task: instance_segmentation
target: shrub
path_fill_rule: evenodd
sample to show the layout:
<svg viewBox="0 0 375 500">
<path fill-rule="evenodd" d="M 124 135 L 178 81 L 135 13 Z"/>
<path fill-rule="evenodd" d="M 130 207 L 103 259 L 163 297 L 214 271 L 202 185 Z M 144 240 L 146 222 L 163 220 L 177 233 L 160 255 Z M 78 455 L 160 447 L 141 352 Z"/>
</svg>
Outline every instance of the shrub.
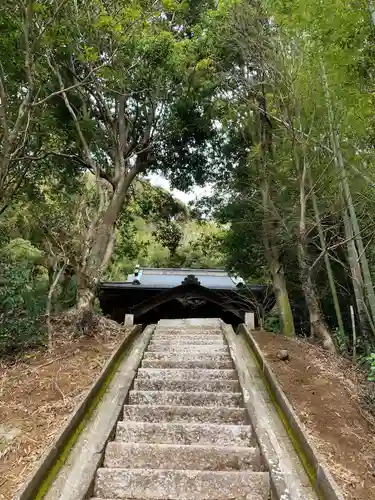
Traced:
<svg viewBox="0 0 375 500">
<path fill-rule="evenodd" d="M 4 254 L 0 256 L 0 355 L 7 354 L 44 343 L 46 336 L 43 317 L 45 309 L 48 280 L 43 269 L 30 260 L 23 258 L 19 260 Z"/>
<path fill-rule="evenodd" d="M 266 316 L 264 323 L 264 329 L 269 332 L 277 333 L 281 333 L 280 319 L 278 315 L 272 312 Z"/>
<path fill-rule="evenodd" d="M 367 358 L 367 361 L 369 364 L 368 380 L 374 382 L 375 382 L 375 353 L 371 353 Z"/>
</svg>

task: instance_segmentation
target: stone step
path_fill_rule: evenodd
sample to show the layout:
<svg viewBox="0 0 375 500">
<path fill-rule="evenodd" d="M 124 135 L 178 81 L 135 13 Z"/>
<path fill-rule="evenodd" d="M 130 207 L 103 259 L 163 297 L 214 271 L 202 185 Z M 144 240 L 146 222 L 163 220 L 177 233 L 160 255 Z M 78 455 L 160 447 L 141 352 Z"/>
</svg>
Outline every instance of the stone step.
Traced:
<svg viewBox="0 0 375 500">
<path fill-rule="evenodd" d="M 145 379 L 158 379 L 189 380 L 237 380 L 237 374 L 235 370 L 231 370 L 221 369 L 217 370 L 213 369 L 163 369 L 142 368 L 138 369 L 137 378 L 138 380 Z"/>
<path fill-rule="evenodd" d="M 192 340 L 190 339 L 197 340 L 205 340 L 209 343 L 217 341 L 226 342 L 226 339 L 222 333 L 218 334 L 211 334 L 207 335 L 204 333 L 183 333 L 174 335 L 159 333 L 161 332 L 154 332 L 150 341 L 163 339 L 165 342 L 181 341 L 181 339 Z"/>
<path fill-rule="evenodd" d="M 255 447 L 231 447 L 192 445 L 148 444 L 113 442 L 109 442 L 107 447 L 103 466 L 113 468 L 138 468 L 161 469 L 202 470 L 209 470 L 213 471 L 218 470 L 261 470 L 262 464 L 259 449 Z"/>
<path fill-rule="evenodd" d="M 153 344 L 148 346 L 147 352 L 170 352 L 168 353 L 177 352 L 207 353 L 224 354 L 229 354 L 229 349 L 227 346 L 223 345 L 218 346 L 214 345 L 210 345 L 178 344 L 168 344 L 165 343 L 161 344 Z"/>
<path fill-rule="evenodd" d="M 202 391 L 209 392 L 240 392 L 240 387 L 239 382 L 235 380 L 181 380 L 167 379 L 163 378 L 159 379 L 136 379 L 134 383 L 134 389 L 144 391 L 165 391 L 188 392 Z"/>
<path fill-rule="evenodd" d="M 209 328 L 220 328 L 223 323 L 220 318 L 181 318 L 179 319 L 160 319 L 157 325 L 158 327 L 179 328 L 183 328 L 187 329 L 192 327 Z"/>
<path fill-rule="evenodd" d="M 228 472 L 224 471 L 216 472 L 207 471 L 169 470 L 100 468 L 97 473 L 94 491 L 95 497 L 142 500 L 257 500 L 268 500 L 270 491 L 269 474 L 261 472 Z"/>
<path fill-rule="evenodd" d="M 129 394 L 129 399 L 128 403 L 131 405 L 141 404 L 139 405 L 164 405 L 187 406 L 236 407 L 241 406 L 243 401 L 241 393 L 213 392 L 188 392 L 162 391 L 142 391 L 132 390 Z"/>
<path fill-rule="evenodd" d="M 132 442 L 132 443 L 177 444 L 189 445 L 193 444 L 225 446 L 252 446 L 252 428 L 247 425 L 212 424 L 202 423 L 157 423 L 126 421 L 119 421 L 117 424 L 116 441 Z"/>
<path fill-rule="evenodd" d="M 207 360 L 184 360 L 173 358 L 168 360 L 148 359 L 143 359 L 142 363 L 142 367 L 146 368 L 189 369 L 212 369 L 216 370 L 221 369 L 233 369 L 233 364 L 232 360 L 219 360 L 215 359 Z"/>
<path fill-rule="evenodd" d="M 210 407 L 188 406 L 174 406 L 152 405 L 124 405 L 123 416 L 124 420 L 151 422 L 186 422 L 195 423 L 193 422 L 220 424 L 246 424 L 246 411 L 244 408 L 226 407 Z"/>
<path fill-rule="evenodd" d="M 152 336 L 152 339 L 156 339 L 161 338 L 168 340 L 189 339 L 207 339 L 208 341 L 219 340 L 224 340 L 224 336 L 221 332 L 219 333 L 212 333 L 207 335 L 205 332 L 192 332 L 190 333 L 186 332 L 174 333 L 174 334 L 155 331 Z"/>
<path fill-rule="evenodd" d="M 222 337 L 218 337 L 217 339 L 207 338 L 209 337 L 201 338 L 203 337 L 195 338 L 190 337 L 186 338 L 176 338 L 156 337 L 152 337 L 154 338 L 150 341 L 150 345 L 157 345 L 161 344 L 176 345 L 186 344 L 191 345 L 204 345 L 227 346 L 227 344 Z"/>
<path fill-rule="evenodd" d="M 223 336 L 223 331 L 220 329 L 215 329 L 193 328 L 186 329 L 160 328 L 156 328 L 153 334 L 160 334 L 168 336 L 191 335 L 203 335 L 216 336 L 220 335 Z"/>
<path fill-rule="evenodd" d="M 197 361 L 205 361 L 209 360 L 224 361 L 231 361 L 231 358 L 229 354 L 218 354 L 211 352 L 203 353 L 187 351 L 189 352 L 151 352 L 149 351 L 144 353 L 144 360 L 160 360 L 164 361 L 173 360 L 190 361 L 188 360 Z"/>
<path fill-rule="evenodd" d="M 223 335 L 223 332 L 221 328 L 163 328 L 157 327 L 153 333 L 158 333 L 166 335 Z"/>
<path fill-rule="evenodd" d="M 223 331 L 219 328 L 176 328 L 163 328 L 157 327 L 155 330 L 154 335 L 157 334 L 168 335 L 173 336 L 186 335 L 184 336 L 192 335 L 196 335 L 223 336 Z"/>
</svg>

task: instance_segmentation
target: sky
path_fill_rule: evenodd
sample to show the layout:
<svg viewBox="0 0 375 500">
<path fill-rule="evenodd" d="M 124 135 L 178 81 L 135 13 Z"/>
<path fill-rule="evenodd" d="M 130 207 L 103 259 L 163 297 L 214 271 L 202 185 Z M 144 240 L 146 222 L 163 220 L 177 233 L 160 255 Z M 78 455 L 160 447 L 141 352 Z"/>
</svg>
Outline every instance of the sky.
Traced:
<svg viewBox="0 0 375 500">
<path fill-rule="evenodd" d="M 185 192 L 175 189 L 171 189 L 169 181 L 161 175 L 154 173 L 147 175 L 147 178 L 153 186 L 160 187 L 164 188 L 170 192 L 178 199 L 187 204 L 191 201 L 195 201 L 195 200 L 207 195 L 212 194 L 212 189 L 209 185 L 204 187 L 200 187 L 196 186 L 192 188 L 189 192 Z"/>
</svg>

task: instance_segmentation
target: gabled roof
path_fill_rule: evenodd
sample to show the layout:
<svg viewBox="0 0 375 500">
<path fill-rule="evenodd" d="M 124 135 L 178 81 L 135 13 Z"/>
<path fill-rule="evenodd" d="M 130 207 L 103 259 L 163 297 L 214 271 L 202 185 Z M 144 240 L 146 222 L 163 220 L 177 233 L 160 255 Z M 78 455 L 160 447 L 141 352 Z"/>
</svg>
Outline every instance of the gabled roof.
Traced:
<svg viewBox="0 0 375 500">
<path fill-rule="evenodd" d="M 189 317 L 193 314 L 199 317 L 220 317 L 227 323 L 237 324 L 242 321 L 246 312 L 255 310 L 257 301 L 262 308 L 264 300 L 269 294 L 267 285 L 248 285 L 241 287 L 237 285 L 244 281 L 231 277 L 224 269 L 211 269 L 137 268 L 134 273 L 130 274 L 126 282 L 104 282 L 100 283 L 98 294 L 103 313 L 122 323 L 125 314 L 134 314 L 137 322 L 148 323 L 156 321 L 161 318 Z M 264 306 L 269 311 L 270 300 Z"/>
<path fill-rule="evenodd" d="M 219 269 L 195 269 L 181 268 L 177 269 L 171 268 L 145 268 L 141 269 L 136 269 L 134 273 L 129 274 L 126 284 L 150 288 L 173 288 L 181 285 L 187 276 L 193 275 L 201 285 L 208 288 L 225 289 L 235 289 L 238 281 L 230 276 L 225 270 Z"/>
</svg>

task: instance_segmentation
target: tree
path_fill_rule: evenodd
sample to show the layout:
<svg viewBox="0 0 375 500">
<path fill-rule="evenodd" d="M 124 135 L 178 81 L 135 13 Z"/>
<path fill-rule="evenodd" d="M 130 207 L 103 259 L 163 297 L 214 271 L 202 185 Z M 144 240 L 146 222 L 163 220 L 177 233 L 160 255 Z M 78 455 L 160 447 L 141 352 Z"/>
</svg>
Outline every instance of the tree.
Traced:
<svg viewBox="0 0 375 500">
<path fill-rule="evenodd" d="M 16 238 L 2 246 L 0 253 L 1 270 L 0 275 L 0 355 L 11 354 L 25 348 L 43 343 L 45 337 L 44 332 L 43 319 L 46 303 L 46 293 L 48 289 L 48 280 L 45 272 L 39 264 L 41 252 L 28 241 L 21 238 Z"/>
<path fill-rule="evenodd" d="M 48 57 L 48 64 L 77 134 L 77 141 L 66 153 L 93 174 L 96 180 L 98 205 L 97 211 L 86 237 L 85 248 L 77 268 L 78 310 L 91 308 L 95 293 L 95 287 L 108 265 L 115 241 L 115 228 L 131 186 L 137 177 L 151 168 L 165 168 L 173 172 L 180 171 L 190 183 L 195 176 L 202 180 L 202 150 L 212 134 L 213 122 L 204 116 L 204 106 L 199 106 L 204 98 L 207 102 L 212 85 L 202 79 L 209 69 L 204 47 L 204 30 L 199 24 L 201 12 L 210 4 L 188 5 L 157 3 L 150 6 L 135 2 L 129 7 L 119 10 L 117 4 L 96 3 L 94 7 L 89 0 L 82 5 L 68 53 L 61 54 L 64 63 L 55 56 Z M 181 134 L 185 120 L 189 119 L 188 133 Z M 205 129 L 192 126 L 200 120 L 204 122 Z M 93 74 L 97 75 L 94 82 L 87 82 Z M 170 162 L 164 166 L 167 156 Z M 102 70 L 95 71 L 99 64 Z M 189 156 L 182 151 L 189 151 Z"/>
<path fill-rule="evenodd" d="M 340 330 L 343 335 L 342 314 L 330 261 L 337 258 L 335 250 L 357 242 L 361 248 L 355 254 L 366 264 L 365 243 L 361 244 L 361 228 L 355 221 L 353 208 L 368 187 L 358 179 L 370 179 L 364 171 L 364 161 L 360 157 L 369 159 L 371 155 L 366 140 L 368 134 L 363 125 L 367 120 L 370 95 L 360 90 L 364 83 L 363 75 L 370 75 L 372 70 L 368 60 L 363 57 L 363 49 L 369 36 L 368 20 L 363 14 L 368 6 L 363 2 L 364 10 L 354 11 L 338 0 L 332 5 L 309 4 L 308 9 L 300 2 L 269 1 L 231 7 L 231 14 L 226 25 L 214 35 L 216 47 L 227 47 L 231 39 L 231 49 L 237 56 L 235 70 L 224 75 L 220 106 L 226 108 L 226 116 L 222 121 L 222 141 L 227 145 L 232 139 L 234 129 L 242 140 L 235 143 L 236 152 L 231 152 L 236 174 L 225 178 L 237 181 L 228 184 L 234 191 L 242 204 L 244 199 L 252 200 L 254 213 L 259 215 L 258 232 L 262 221 L 263 246 L 276 291 L 281 288 L 276 285 L 277 271 L 284 268 L 286 250 L 292 250 L 300 270 L 299 281 L 304 293 L 306 306 L 309 310 L 311 331 L 330 349 L 334 348 L 321 305 L 317 284 L 320 260 L 324 261 Z M 354 171 L 359 195 L 354 202 L 346 189 L 344 206 L 351 211 L 352 237 L 348 232 L 340 213 L 343 209 L 341 199 L 333 184 L 338 174 L 331 159 L 339 159 L 329 141 L 333 131 L 328 119 L 326 93 L 323 81 L 316 78 L 320 73 L 322 56 L 328 70 L 330 83 L 335 94 L 334 122 L 340 126 L 345 142 L 345 151 L 341 147 L 341 155 L 346 154 L 350 160 L 347 174 L 352 180 Z M 368 312 L 371 308 L 373 292 L 369 267 L 365 265 L 363 283 L 367 283 Z M 251 227 L 244 212 L 233 227 Z M 345 24 L 345 32 L 339 30 L 334 12 L 340 12 L 340 22 Z M 325 210 L 322 218 L 317 211 L 318 202 Z M 218 189 L 225 190 L 223 183 L 218 181 Z M 340 162 L 339 177 L 345 164 Z M 281 289 L 287 290 L 285 277 Z M 329 219 L 335 226 L 328 226 Z"/>
<path fill-rule="evenodd" d="M 366 232 L 359 222 L 357 211 L 368 185 L 373 183 L 365 166 L 373 154 L 369 147 L 371 140 L 365 124 L 369 122 L 369 111 L 372 106 L 372 96 L 368 90 L 373 74 L 373 64 L 369 62 L 368 49 L 363 49 L 371 44 L 373 34 L 369 19 L 367 2 L 361 2 L 354 7 L 337 0 L 331 4 L 319 5 L 311 2 L 307 8 L 298 2 L 289 3 L 268 1 L 269 7 L 275 15 L 282 34 L 290 40 L 294 38 L 298 43 L 297 48 L 299 56 L 294 58 L 303 62 L 295 81 L 299 80 L 299 92 L 304 92 L 302 108 L 310 108 L 315 118 L 316 124 L 309 124 L 309 140 L 327 159 L 331 159 L 341 184 L 340 201 L 342 216 L 341 222 L 345 235 L 347 250 L 360 326 L 364 338 L 368 337 L 367 319 L 373 325 L 374 292 L 370 268 L 366 255 Z M 325 169 L 324 177 L 332 170 L 329 164 Z M 357 191 L 353 198 L 352 191 L 354 184 Z M 305 92 L 309 85 L 309 95 Z"/>
<path fill-rule="evenodd" d="M 68 47 L 74 30 L 70 29 L 76 13 L 72 2 L 54 0 L 50 2 L 33 2 L 29 0 L 4 0 L 0 7 L 0 178 L 0 214 L 4 212 L 25 186 L 34 185 L 43 178 L 46 166 L 45 158 L 61 154 L 61 125 L 56 122 L 49 105 L 57 100 L 64 92 L 89 84 L 97 68 L 94 64 L 89 72 L 80 81 L 57 88 L 51 84 L 51 76 L 48 65 L 48 58 L 58 58 L 62 47 Z M 49 168 L 54 163 L 48 163 Z M 97 64 L 102 67 L 102 63 Z"/>
<path fill-rule="evenodd" d="M 274 149 L 274 132 L 268 109 L 268 93 L 271 92 L 269 75 L 272 70 L 272 48 L 269 41 L 271 35 L 266 17 L 259 2 L 251 6 L 243 4 L 234 6 L 231 12 L 228 28 L 217 36 L 225 36 L 225 47 L 231 39 L 232 49 L 235 53 L 237 68 L 225 74 L 224 83 L 228 93 L 229 116 L 225 127 L 234 127 L 245 151 L 231 151 L 238 172 L 234 177 L 235 188 L 242 199 L 251 198 L 262 206 L 261 215 L 261 235 L 265 257 L 273 284 L 283 332 L 287 335 L 294 335 L 293 317 L 286 284 L 282 259 L 279 252 L 281 219 L 273 199 Z"/>
</svg>

